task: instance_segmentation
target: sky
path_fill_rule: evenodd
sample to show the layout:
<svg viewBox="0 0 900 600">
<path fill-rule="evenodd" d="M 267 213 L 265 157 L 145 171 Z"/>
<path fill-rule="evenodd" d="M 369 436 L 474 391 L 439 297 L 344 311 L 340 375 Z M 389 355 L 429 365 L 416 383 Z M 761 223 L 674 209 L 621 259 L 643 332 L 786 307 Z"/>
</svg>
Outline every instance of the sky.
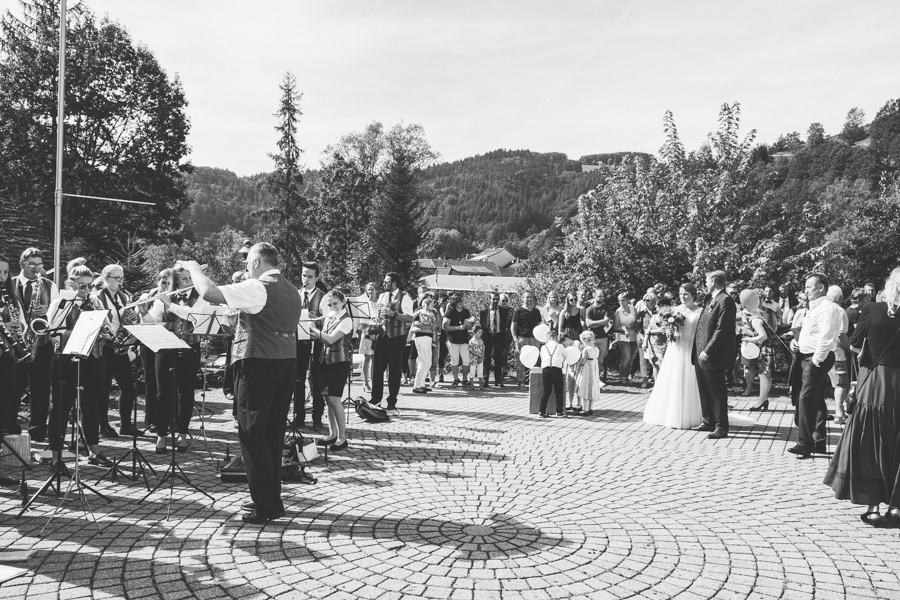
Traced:
<svg viewBox="0 0 900 600">
<path fill-rule="evenodd" d="M 83 0 L 99 18 L 105 15 L 127 27 L 135 41 L 147 45 L 167 72 L 181 79 L 189 102 L 191 162 L 247 175 L 271 170 L 280 82 L 286 70 L 295 74 L 302 96 L 298 139 L 306 166 L 317 167 L 326 146 L 376 120 L 388 127 L 400 122 L 421 124 L 432 147 L 448 162 L 501 148 L 566 153 L 571 159 L 594 153 L 624 151 L 657 152 L 663 142 L 662 116 L 670 109 L 685 147 L 696 150 L 715 127 L 720 105 L 737 101 L 742 105 L 742 132 L 757 129 L 757 142 L 773 143 L 781 134 L 797 131 L 804 137 L 811 122 L 822 122 L 828 135 L 838 133 L 850 108 L 863 108 L 869 121 L 889 99 L 900 97 L 900 31 L 900 2 L 893 0 L 855 2 L 820 0 L 725 2 L 721 0 L 684 1 L 528 0 L 503 1 L 346 0 Z M 0 0 L 0 9 L 18 11 L 17 0 Z"/>
</svg>

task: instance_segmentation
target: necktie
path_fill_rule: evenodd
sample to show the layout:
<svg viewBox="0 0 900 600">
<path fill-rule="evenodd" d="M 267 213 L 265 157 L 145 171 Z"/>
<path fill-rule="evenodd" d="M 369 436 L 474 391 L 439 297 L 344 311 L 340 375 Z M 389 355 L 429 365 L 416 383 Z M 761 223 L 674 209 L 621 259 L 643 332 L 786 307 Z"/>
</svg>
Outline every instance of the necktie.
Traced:
<svg viewBox="0 0 900 600">
<path fill-rule="evenodd" d="M 498 323 L 499 317 L 497 309 L 495 309 L 497 308 L 493 309 L 493 315 L 492 332 L 494 333 L 498 333 L 499 329 L 499 325 Z"/>
<path fill-rule="evenodd" d="M 303 292 L 303 297 L 302 308 L 307 310 L 308 306 L 308 293 L 305 289 Z"/>
</svg>

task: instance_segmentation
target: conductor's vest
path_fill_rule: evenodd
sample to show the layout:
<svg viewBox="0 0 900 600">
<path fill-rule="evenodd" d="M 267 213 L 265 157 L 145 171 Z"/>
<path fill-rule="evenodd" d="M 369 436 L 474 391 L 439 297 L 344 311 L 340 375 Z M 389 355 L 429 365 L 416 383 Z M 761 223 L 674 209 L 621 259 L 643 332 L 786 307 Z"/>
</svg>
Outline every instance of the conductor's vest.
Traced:
<svg viewBox="0 0 900 600">
<path fill-rule="evenodd" d="M 287 281 L 281 273 L 271 273 L 258 279 L 266 286 L 267 298 L 266 303 L 262 310 L 256 314 L 240 313 L 232 348 L 232 364 L 246 358 L 279 359 L 296 359 L 296 339 L 298 323 L 301 313 L 301 302 L 297 288 Z"/>
</svg>

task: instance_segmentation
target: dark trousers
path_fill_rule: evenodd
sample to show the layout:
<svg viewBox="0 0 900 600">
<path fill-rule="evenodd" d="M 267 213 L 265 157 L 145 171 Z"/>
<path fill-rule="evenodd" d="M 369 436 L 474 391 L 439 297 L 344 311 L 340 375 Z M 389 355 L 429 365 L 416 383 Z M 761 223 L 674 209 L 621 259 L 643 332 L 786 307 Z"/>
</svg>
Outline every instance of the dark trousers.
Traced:
<svg viewBox="0 0 900 600">
<path fill-rule="evenodd" d="M 313 342 L 297 341 L 296 373 L 296 385 L 293 391 L 294 401 L 294 420 L 299 423 L 304 422 L 306 418 L 306 410 L 305 406 L 307 373 L 309 373 L 310 382 L 312 393 L 312 422 L 321 423 L 324 412 L 325 402 L 319 383 L 321 375 L 321 364 L 318 359 L 322 351 L 322 342 Z"/>
<path fill-rule="evenodd" d="M 62 450 L 62 439 L 65 434 L 66 426 L 77 397 L 77 387 L 80 381 L 81 390 L 80 399 L 81 423 L 85 440 L 88 445 L 95 445 L 99 443 L 99 426 L 98 405 L 102 399 L 101 393 L 106 374 L 105 361 L 103 357 L 91 357 L 75 362 L 72 357 L 53 354 L 50 369 L 53 401 L 49 416 L 48 435 L 49 449 L 57 451 Z"/>
<path fill-rule="evenodd" d="M 556 411 L 558 415 L 564 413 L 564 403 L 565 399 L 564 392 L 564 378 L 562 369 L 555 367 L 546 367 L 542 369 L 543 389 L 539 409 L 541 414 L 545 414 L 551 392 L 555 393 L 556 407 Z"/>
<path fill-rule="evenodd" d="M 449 353 L 449 348 L 447 342 L 446 332 L 442 330 L 439 335 L 437 371 L 440 382 L 444 380 L 444 367 L 446 364 Z"/>
<path fill-rule="evenodd" d="M 158 397 L 156 412 L 156 434 L 162 436 L 168 435 L 173 410 L 176 410 L 176 432 L 180 434 L 188 434 L 190 421 L 193 412 L 195 383 L 200 364 L 200 351 L 199 344 L 193 344 L 191 349 L 177 352 L 161 352 L 156 354 L 156 370 Z"/>
<path fill-rule="evenodd" d="M 285 510 L 280 496 L 281 486 L 281 459 L 288 412 L 296 381 L 297 363 L 295 359 L 270 359 L 250 358 L 238 361 L 234 366 L 235 382 L 235 392 L 238 408 L 238 434 L 251 497 L 256 506 L 256 513 L 260 515 L 272 515 Z"/>
<path fill-rule="evenodd" d="M 234 389 L 233 367 L 231 364 L 231 355 L 233 340 L 231 337 L 225 339 L 226 357 L 226 365 L 223 378 L 223 393 L 233 393 Z M 236 407 L 232 412 L 236 415 Z"/>
<path fill-rule="evenodd" d="M 834 353 L 830 352 L 818 368 L 812 363 L 812 355 L 797 354 L 799 368 L 794 369 L 792 376 L 801 380 L 793 387 L 799 390 L 796 407 L 799 442 L 811 450 L 815 449 L 816 445 L 824 446 L 827 442 L 826 422 L 828 414 L 827 405 L 825 401 L 825 385 L 828 380 L 828 374 L 834 364 Z"/>
<path fill-rule="evenodd" d="M 156 366 L 156 354 L 146 346 L 140 345 L 140 358 L 144 374 L 145 398 L 144 425 L 149 426 L 155 424 L 158 393 L 157 387 Z"/>
<path fill-rule="evenodd" d="M 16 396 L 17 367 L 8 355 L 0 356 L 0 431 L 7 434 L 16 434 L 20 429 L 18 422 L 18 412 L 21 396 Z"/>
<path fill-rule="evenodd" d="M 495 384 L 499 384 L 503 379 L 504 351 L 506 343 L 506 337 L 502 334 L 493 334 L 485 332 L 483 336 L 484 348 L 483 371 L 483 381 L 486 381 L 493 366 L 494 380 Z"/>
<path fill-rule="evenodd" d="M 108 411 L 112 379 L 115 378 L 120 391 L 118 407 L 122 427 L 127 427 L 131 425 L 136 398 L 136 383 L 129 356 L 125 354 L 117 354 L 110 346 L 103 349 L 104 358 L 106 362 L 106 375 L 101 393 L 101 401 L 98 407 L 100 427 L 109 425 Z"/>
<path fill-rule="evenodd" d="M 39 346 L 32 362 L 18 366 L 15 389 L 16 403 L 16 408 L 18 412 L 18 406 L 27 385 L 29 389 L 31 412 L 30 416 L 29 429 L 41 433 L 45 433 L 47 429 L 50 406 L 51 382 L 50 367 L 54 354 L 52 342 Z"/>
<path fill-rule="evenodd" d="M 388 371 L 388 386 L 387 409 L 395 409 L 401 383 L 401 367 L 406 341 L 406 336 L 402 335 L 392 338 L 382 335 L 375 341 L 374 346 L 372 385 L 372 397 L 371 402 L 376 405 L 380 403 L 383 397 L 384 389 L 384 375 L 386 368 Z"/>
<path fill-rule="evenodd" d="M 702 417 L 704 422 L 723 429 L 727 433 L 729 429 L 727 395 L 727 387 L 725 377 L 725 370 L 702 369 L 699 365 L 695 365 L 700 396 Z"/>
</svg>

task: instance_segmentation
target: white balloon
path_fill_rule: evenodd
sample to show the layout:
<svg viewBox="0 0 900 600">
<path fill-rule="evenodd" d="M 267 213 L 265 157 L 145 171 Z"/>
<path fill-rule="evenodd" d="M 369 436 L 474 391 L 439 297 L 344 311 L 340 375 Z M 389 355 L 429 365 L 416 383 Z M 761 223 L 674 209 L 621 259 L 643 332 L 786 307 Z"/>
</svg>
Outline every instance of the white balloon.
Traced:
<svg viewBox="0 0 900 600">
<path fill-rule="evenodd" d="M 536 346 L 524 346 L 521 350 L 519 355 L 520 361 L 525 367 L 531 368 L 536 365 L 541 351 Z"/>
<path fill-rule="evenodd" d="M 533 335 L 536 339 L 542 343 L 547 343 L 549 337 L 550 329 L 548 325 L 544 323 L 534 326 Z"/>
<path fill-rule="evenodd" d="M 741 349 L 741 353 L 743 357 L 749 360 L 755 359 L 759 357 L 760 353 L 760 349 L 757 344 L 748 342 L 748 343 L 742 345 Z"/>
<path fill-rule="evenodd" d="M 569 365 L 575 365 L 581 358 L 581 350 L 575 346 L 571 346 L 565 349 L 566 357 L 566 363 Z"/>
</svg>

